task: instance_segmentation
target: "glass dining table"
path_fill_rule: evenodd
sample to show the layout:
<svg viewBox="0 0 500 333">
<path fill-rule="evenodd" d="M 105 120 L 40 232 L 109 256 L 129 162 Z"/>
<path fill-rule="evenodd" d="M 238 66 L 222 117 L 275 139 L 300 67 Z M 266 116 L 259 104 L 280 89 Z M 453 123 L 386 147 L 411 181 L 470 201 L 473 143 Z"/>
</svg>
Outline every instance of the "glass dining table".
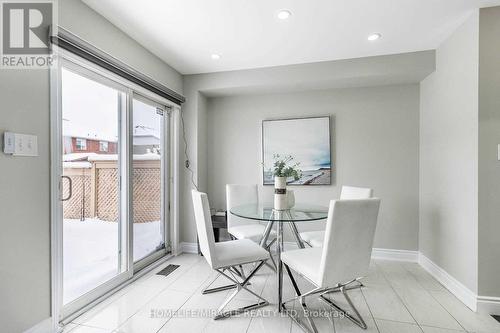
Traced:
<svg viewBox="0 0 500 333">
<path fill-rule="evenodd" d="M 267 243 L 273 226 L 276 224 L 276 236 L 277 261 L 276 266 L 278 290 L 278 311 L 282 312 L 283 274 L 283 265 L 281 259 L 281 254 L 283 250 L 284 239 L 283 238 L 283 229 L 284 225 L 288 226 L 299 248 L 305 248 L 304 243 L 299 234 L 297 227 L 295 223 L 302 223 L 325 220 L 328 215 L 328 208 L 323 206 L 306 204 L 298 204 L 290 209 L 284 210 L 276 210 L 271 206 L 253 204 L 237 206 L 230 209 L 230 213 L 241 218 L 252 220 L 268 222 L 259 244 L 264 248 Z"/>
</svg>

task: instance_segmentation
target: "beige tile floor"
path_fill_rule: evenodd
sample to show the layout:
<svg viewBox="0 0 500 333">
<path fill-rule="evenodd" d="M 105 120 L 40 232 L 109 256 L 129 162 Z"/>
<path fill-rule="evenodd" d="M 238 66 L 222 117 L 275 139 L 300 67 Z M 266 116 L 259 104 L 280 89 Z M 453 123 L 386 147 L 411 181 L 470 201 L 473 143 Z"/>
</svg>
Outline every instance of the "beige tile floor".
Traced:
<svg viewBox="0 0 500 333">
<path fill-rule="evenodd" d="M 298 333 L 302 330 L 287 317 L 276 314 L 277 291 L 275 275 L 267 268 L 261 270 L 252 281 L 252 289 L 270 301 L 271 305 L 252 315 L 214 321 L 209 316 L 223 301 L 230 291 L 202 296 L 201 291 L 215 275 L 201 256 L 185 254 L 172 259 L 81 316 L 65 327 L 64 332 L 79 333 L 157 333 L 195 333 L 199 332 Z M 500 324 L 488 315 L 473 313 L 416 263 L 374 260 L 371 265 L 369 275 L 364 281 L 365 287 L 351 292 L 352 298 L 368 325 L 367 331 L 361 329 L 345 318 L 321 318 L 316 321 L 318 329 L 323 332 L 349 333 L 354 332 L 407 333 L 456 333 L 461 332 L 484 333 L 500 332 Z M 251 295 L 242 291 L 230 305 L 234 308 L 247 305 L 254 301 Z M 154 274 L 169 263 L 180 264 L 179 268 L 167 277 Z M 284 298 L 293 296 L 289 280 L 285 277 Z M 297 278 L 302 291 L 310 289 L 308 283 Z M 310 308 L 325 307 L 321 302 L 311 300 Z M 345 301 L 338 295 L 333 295 L 334 300 L 345 305 Z M 227 282 L 221 277 L 213 285 L 221 285 Z"/>
</svg>

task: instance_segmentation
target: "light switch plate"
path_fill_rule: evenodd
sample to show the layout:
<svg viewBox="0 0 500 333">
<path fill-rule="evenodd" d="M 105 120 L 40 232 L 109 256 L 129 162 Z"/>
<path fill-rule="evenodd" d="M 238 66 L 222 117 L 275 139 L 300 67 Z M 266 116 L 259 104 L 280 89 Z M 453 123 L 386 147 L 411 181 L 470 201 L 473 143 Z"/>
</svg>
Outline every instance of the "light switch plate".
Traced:
<svg viewBox="0 0 500 333">
<path fill-rule="evenodd" d="M 15 149 L 15 134 L 10 132 L 5 132 L 4 135 L 4 153 L 7 154 L 13 154 Z"/>
<path fill-rule="evenodd" d="M 4 154 L 11 154 L 14 156 L 38 156 L 37 136 L 32 135 L 15 133 L 9 132 L 4 132 Z"/>
</svg>

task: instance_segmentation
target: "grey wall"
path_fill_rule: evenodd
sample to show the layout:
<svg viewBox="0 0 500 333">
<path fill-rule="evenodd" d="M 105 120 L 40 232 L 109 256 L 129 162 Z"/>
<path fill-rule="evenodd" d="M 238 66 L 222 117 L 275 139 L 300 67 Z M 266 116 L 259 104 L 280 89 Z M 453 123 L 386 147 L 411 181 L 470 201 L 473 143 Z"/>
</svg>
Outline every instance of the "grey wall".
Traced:
<svg viewBox="0 0 500 333">
<path fill-rule="evenodd" d="M 477 235 L 478 181 L 477 177 L 478 133 L 478 52 L 479 24 L 478 13 L 475 13 L 446 41 L 436 50 L 436 71 L 421 82 L 420 127 L 420 238 L 419 246 L 421 252 L 474 292 L 477 292 Z"/>
<path fill-rule="evenodd" d="M 213 145 L 209 140 L 206 119 L 206 107 L 204 99 L 208 97 L 248 95 L 253 95 L 273 92 L 278 93 L 297 92 L 354 87 L 397 85 L 409 85 L 418 83 L 435 69 L 434 56 L 434 51 L 412 53 L 306 64 L 247 70 L 194 75 L 185 76 L 183 88 L 187 101 L 183 106 L 183 113 L 185 121 L 189 156 L 194 174 L 194 178 L 201 190 L 206 191 L 211 175 L 202 166 L 210 160 L 207 150 Z M 196 242 L 196 235 L 190 191 L 193 186 L 190 180 L 191 176 L 184 167 L 184 159 L 181 158 L 180 187 L 181 203 L 180 216 L 181 242 Z M 410 245 L 406 244 L 404 248 L 416 249 L 416 245 Z M 255 162 L 260 162 L 260 157 Z"/>
<path fill-rule="evenodd" d="M 480 10 L 479 68 L 479 291 L 479 295 L 500 297 L 500 225 L 499 221 L 500 213 L 500 162 L 497 157 L 497 146 L 500 142 L 500 45 L 499 41 L 500 31 L 500 7 L 495 7 Z"/>
<path fill-rule="evenodd" d="M 0 153 L 0 297 L 0 332 L 21 332 L 50 316 L 50 207 L 49 174 L 49 79 L 48 72 L 44 70 L 0 70 L 0 134 L 7 130 L 38 135 L 39 157 L 11 157 Z M 3 148 L 3 135 L 0 144 Z"/>
<path fill-rule="evenodd" d="M 49 99 L 49 76 L 46 70 L 0 70 L 0 132 L 9 131 L 38 135 L 39 157 L 29 158 L 14 158 L 0 153 L 0 321 L 2 332 L 22 332 L 50 316 L 50 190 L 49 167 L 50 156 L 49 145 L 50 122 Z M 59 1 L 59 23 L 64 27 L 173 89 L 182 92 L 182 79 L 180 74 L 129 38 L 100 16 L 78 0 Z"/>
<path fill-rule="evenodd" d="M 342 185 L 349 185 L 371 187 L 382 201 L 375 243 L 374 247 L 411 250 L 418 250 L 418 195 L 419 93 L 418 84 L 381 87 L 341 89 L 334 90 L 283 94 L 210 98 L 208 105 L 208 194 L 213 208 L 225 208 L 225 184 L 230 183 L 259 183 L 262 200 L 269 202 L 272 198 L 273 187 L 262 185 L 261 121 L 265 119 L 330 115 L 332 120 L 332 155 L 334 163 L 334 177 L 332 186 L 303 186 L 293 187 L 297 201 L 328 206 L 329 201 L 338 197 Z"/>
</svg>

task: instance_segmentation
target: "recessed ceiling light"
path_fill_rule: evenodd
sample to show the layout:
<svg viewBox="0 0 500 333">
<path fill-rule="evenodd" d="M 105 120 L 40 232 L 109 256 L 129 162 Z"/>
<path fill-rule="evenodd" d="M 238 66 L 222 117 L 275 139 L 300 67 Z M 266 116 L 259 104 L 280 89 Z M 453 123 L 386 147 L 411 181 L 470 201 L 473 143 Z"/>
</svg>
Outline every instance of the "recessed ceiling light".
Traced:
<svg viewBox="0 0 500 333">
<path fill-rule="evenodd" d="M 277 17 L 281 20 L 285 20 L 289 18 L 292 14 L 289 10 L 281 10 L 277 13 Z"/>
<path fill-rule="evenodd" d="M 383 36 L 379 33 L 374 33 L 370 35 L 369 34 L 368 39 L 370 41 L 375 41 L 381 38 Z"/>
<path fill-rule="evenodd" d="M 211 57 L 213 60 L 218 60 L 222 57 L 218 54 L 212 54 Z"/>
</svg>

